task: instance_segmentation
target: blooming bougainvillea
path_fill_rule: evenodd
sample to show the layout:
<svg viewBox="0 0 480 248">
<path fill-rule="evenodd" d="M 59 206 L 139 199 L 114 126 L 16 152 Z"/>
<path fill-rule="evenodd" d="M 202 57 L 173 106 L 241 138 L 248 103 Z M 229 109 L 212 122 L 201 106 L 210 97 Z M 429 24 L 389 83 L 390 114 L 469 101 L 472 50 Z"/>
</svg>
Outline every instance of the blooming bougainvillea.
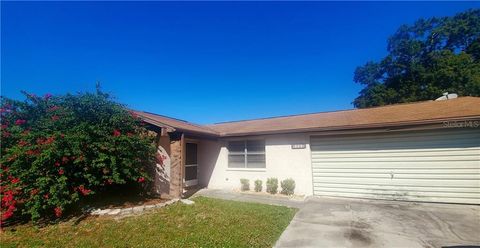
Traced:
<svg viewBox="0 0 480 248">
<path fill-rule="evenodd" d="M 46 93 L 42 98 L 32 94 L 26 94 L 27 100 L 23 102 L 2 98 L 0 109 L 1 121 L 0 193 L 1 197 L 1 222 L 16 216 L 22 216 L 37 220 L 41 218 L 56 218 L 64 216 L 65 211 L 84 197 L 88 197 L 110 185 L 131 183 L 143 184 L 148 182 L 147 166 L 155 162 L 155 149 L 152 138 L 141 124 L 140 120 L 119 104 L 111 100 L 107 94 L 98 91 L 94 94 L 89 93 L 73 95 L 55 96 Z"/>
</svg>

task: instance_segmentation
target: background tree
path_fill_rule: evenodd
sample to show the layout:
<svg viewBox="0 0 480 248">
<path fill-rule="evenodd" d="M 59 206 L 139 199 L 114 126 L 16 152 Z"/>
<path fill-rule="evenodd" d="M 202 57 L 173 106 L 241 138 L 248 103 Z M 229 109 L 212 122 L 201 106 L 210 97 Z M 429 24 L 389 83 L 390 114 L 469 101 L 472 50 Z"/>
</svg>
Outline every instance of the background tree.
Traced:
<svg viewBox="0 0 480 248">
<path fill-rule="evenodd" d="M 403 25 L 389 38 L 387 47 L 388 55 L 378 62 L 371 61 L 362 66 L 356 68 L 354 75 L 354 81 L 365 86 L 353 103 L 358 108 L 391 104 L 435 99 L 445 92 L 456 93 L 461 96 L 480 96 L 480 9 L 464 11 L 452 17 L 420 19 L 412 25 Z"/>
</svg>

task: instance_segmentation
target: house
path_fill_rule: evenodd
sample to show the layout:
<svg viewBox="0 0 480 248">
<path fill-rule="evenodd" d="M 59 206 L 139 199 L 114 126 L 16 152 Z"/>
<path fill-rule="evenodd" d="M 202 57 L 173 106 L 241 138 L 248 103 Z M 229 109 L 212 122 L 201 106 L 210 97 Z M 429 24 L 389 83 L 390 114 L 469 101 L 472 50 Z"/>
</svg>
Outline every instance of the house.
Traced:
<svg viewBox="0 0 480 248">
<path fill-rule="evenodd" d="M 297 115 L 220 123 L 211 125 L 199 125 L 173 118 L 140 111 L 135 111 L 157 134 L 160 160 L 157 192 L 180 197 L 185 187 L 197 186 L 224 189 L 239 189 L 241 177 L 252 181 L 259 179 L 265 183 L 267 178 L 275 177 L 281 180 L 292 177 L 296 183 L 295 193 L 299 195 L 333 196 L 416 201 L 480 204 L 480 97 L 463 97 L 455 99 L 401 104 L 370 108 Z"/>
</svg>

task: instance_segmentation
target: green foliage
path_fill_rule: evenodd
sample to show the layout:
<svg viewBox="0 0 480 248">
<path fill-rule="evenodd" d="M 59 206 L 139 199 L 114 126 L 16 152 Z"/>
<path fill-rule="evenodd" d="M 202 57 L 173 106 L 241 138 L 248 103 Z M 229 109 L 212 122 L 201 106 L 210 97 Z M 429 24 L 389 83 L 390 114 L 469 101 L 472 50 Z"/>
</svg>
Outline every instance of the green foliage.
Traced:
<svg viewBox="0 0 480 248">
<path fill-rule="evenodd" d="M 295 186 L 295 182 L 294 180 L 290 178 L 291 179 L 286 179 L 282 181 L 281 182 L 281 189 L 282 187 L 281 193 L 287 195 L 293 195 L 294 193 Z"/>
<path fill-rule="evenodd" d="M 390 104 L 436 99 L 445 92 L 456 93 L 460 96 L 480 96 L 480 9 L 464 11 L 452 17 L 421 19 L 410 26 L 402 25 L 388 41 L 388 55 L 379 62 L 371 61 L 355 69 L 354 81 L 365 86 L 353 103 L 356 107 L 360 108 Z"/>
<path fill-rule="evenodd" d="M 154 162 L 155 149 L 152 138 L 142 126 L 141 121 L 121 105 L 115 102 L 106 94 L 98 90 L 96 93 L 56 96 L 48 94 L 42 97 L 24 93 L 27 98 L 24 102 L 2 98 L 1 117 L 2 131 L 1 162 L 1 196 L 10 195 L 14 196 L 4 200 L 11 202 L 5 206 L 2 196 L 2 221 L 14 215 L 28 216 L 34 221 L 42 218 L 61 217 L 63 212 L 83 198 L 114 184 L 138 183 L 145 184 L 148 180 L 147 166 Z"/>
<path fill-rule="evenodd" d="M 240 179 L 241 186 L 241 190 L 244 191 L 249 191 L 250 189 L 250 183 L 248 179 L 242 179 L 244 178 Z"/>
<path fill-rule="evenodd" d="M 254 185 L 255 183 L 254 190 L 257 192 L 261 192 L 262 190 L 262 181 L 260 180 L 255 180 Z"/>
<path fill-rule="evenodd" d="M 276 178 L 268 178 L 266 184 L 266 191 L 271 194 L 276 194 L 278 191 L 278 179 Z"/>
</svg>

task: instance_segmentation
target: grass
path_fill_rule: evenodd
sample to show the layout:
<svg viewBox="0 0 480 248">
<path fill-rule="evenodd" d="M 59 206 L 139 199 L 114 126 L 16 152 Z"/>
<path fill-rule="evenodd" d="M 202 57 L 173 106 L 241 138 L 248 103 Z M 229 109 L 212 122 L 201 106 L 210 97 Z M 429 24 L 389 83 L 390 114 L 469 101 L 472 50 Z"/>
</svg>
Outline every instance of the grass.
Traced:
<svg viewBox="0 0 480 248">
<path fill-rule="evenodd" d="M 291 221 L 297 210 L 285 207 L 214 199 L 203 197 L 196 197 L 192 206 L 179 203 L 160 209 L 147 212 L 142 215 L 129 217 L 120 220 L 116 220 L 110 217 L 90 217 L 75 225 L 70 222 L 65 222 L 40 228 L 30 225 L 17 226 L 3 231 L 0 235 L 2 248 L 11 247 L 272 247 L 281 234 Z"/>
</svg>

